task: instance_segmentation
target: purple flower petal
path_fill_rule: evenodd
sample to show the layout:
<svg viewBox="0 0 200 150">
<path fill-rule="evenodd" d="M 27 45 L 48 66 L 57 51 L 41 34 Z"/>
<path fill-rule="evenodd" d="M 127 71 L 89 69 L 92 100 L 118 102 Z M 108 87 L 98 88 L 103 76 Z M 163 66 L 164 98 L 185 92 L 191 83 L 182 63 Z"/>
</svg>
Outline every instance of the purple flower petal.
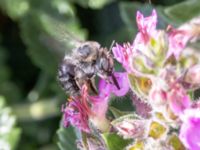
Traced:
<svg viewBox="0 0 200 150">
<path fill-rule="evenodd" d="M 112 48 L 112 50 L 114 57 L 117 61 L 121 63 L 126 70 L 126 71 L 130 72 L 130 70 L 129 61 L 131 56 L 132 50 L 133 49 L 132 46 L 132 44 L 131 46 L 128 42 L 127 44 L 125 44 L 122 46 L 118 44 L 116 44 L 116 46 Z"/>
<path fill-rule="evenodd" d="M 62 109 L 63 115 L 63 123 L 65 127 L 68 127 L 70 125 L 74 126 L 83 131 L 88 132 L 89 132 L 88 119 L 88 115 L 83 106 L 79 100 L 74 100 L 67 103 L 66 107 Z"/>
<path fill-rule="evenodd" d="M 179 87 L 173 87 L 175 88 L 171 89 L 171 91 L 167 93 L 168 95 L 169 105 L 171 109 L 176 115 L 181 115 L 179 114 L 183 113 L 183 111 L 191 106 L 191 102 L 189 97 L 186 93 L 186 92 L 183 88 Z"/>
<path fill-rule="evenodd" d="M 167 56 L 168 59 L 171 55 L 174 55 L 176 59 L 178 59 L 183 49 L 184 49 L 190 38 L 190 37 L 187 32 L 187 31 L 175 29 L 171 29 L 171 33 L 170 31 L 168 36 L 169 42 L 169 48 Z"/>
<path fill-rule="evenodd" d="M 180 130 L 180 136 L 179 134 L 180 139 L 186 147 L 190 150 L 199 150 L 200 148 L 200 109 L 187 109 L 184 113 L 181 118 L 183 122 L 183 123 Z"/>
<path fill-rule="evenodd" d="M 114 73 L 114 75 L 120 87 L 120 89 L 119 89 L 114 85 L 112 83 L 111 88 L 112 93 L 113 93 L 117 96 L 123 96 L 129 91 L 129 87 L 128 78 L 126 73 L 116 73 L 118 72 Z"/>
<path fill-rule="evenodd" d="M 142 14 L 138 11 L 136 16 L 136 20 L 139 31 L 139 33 L 136 37 L 137 40 L 135 41 L 143 41 L 144 43 L 148 42 L 150 35 L 152 35 L 152 32 L 153 34 L 156 28 L 157 20 L 157 14 L 155 10 L 153 10 L 152 13 L 152 15 L 148 17 L 144 17 L 143 14 Z M 138 40 L 139 39 L 141 40 Z"/>
<path fill-rule="evenodd" d="M 128 78 L 126 73 L 116 73 L 118 72 L 114 73 L 114 75 L 120 87 L 120 88 L 119 90 L 113 82 L 112 79 L 113 78 L 109 78 L 109 82 L 110 80 L 112 83 L 109 83 L 103 79 L 100 80 L 99 85 L 99 96 L 101 96 L 105 97 L 111 94 L 112 93 L 113 93 L 117 96 L 123 96 L 127 93 L 129 89 Z"/>
</svg>

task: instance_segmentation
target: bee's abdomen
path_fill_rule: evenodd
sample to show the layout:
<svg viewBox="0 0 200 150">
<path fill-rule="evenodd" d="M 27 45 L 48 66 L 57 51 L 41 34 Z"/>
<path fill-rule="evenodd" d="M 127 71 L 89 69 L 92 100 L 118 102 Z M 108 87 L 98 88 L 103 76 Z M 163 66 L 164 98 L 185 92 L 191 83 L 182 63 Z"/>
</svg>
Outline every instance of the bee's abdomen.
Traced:
<svg viewBox="0 0 200 150">
<path fill-rule="evenodd" d="M 75 70 L 76 66 L 68 61 L 64 61 L 60 66 L 58 70 L 58 80 L 64 91 L 68 94 L 72 95 L 76 95 L 76 93 L 79 93 L 79 89 L 80 90 L 75 80 Z"/>
</svg>

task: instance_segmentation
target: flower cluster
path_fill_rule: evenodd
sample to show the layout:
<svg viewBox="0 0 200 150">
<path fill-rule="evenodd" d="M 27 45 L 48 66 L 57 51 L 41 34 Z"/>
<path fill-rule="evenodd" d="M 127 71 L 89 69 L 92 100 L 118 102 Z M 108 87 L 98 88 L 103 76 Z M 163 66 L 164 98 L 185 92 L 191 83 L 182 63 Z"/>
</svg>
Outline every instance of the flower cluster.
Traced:
<svg viewBox="0 0 200 150">
<path fill-rule="evenodd" d="M 154 9 L 149 17 L 145 17 L 139 12 L 137 12 L 136 19 L 138 30 L 136 37 L 132 43 L 116 44 L 112 49 L 114 57 L 124 68 L 125 72 L 121 73 L 114 73 L 120 88 L 119 90 L 111 81 L 110 83 L 100 78 L 98 90 L 98 95 L 90 95 L 86 86 L 82 87 L 81 97 L 77 97 L 67 103 L 66 107 L 63 108 L 64 118 L 64 125 L 67 126 L 70 124 L 85 132 L 92 134 L 93 127 L 103 132 L 116 132 L 125 139 L 132 139 L 133 142 L 125 148 L 129 150 L 135 149 L 144 150 L 154 149 L 171 150 L 183 150 L 181 149 L 200 150 L 200 102 L 193 98 L 194 91 L 200 87 L 200 58 L 198 53 L 188 46 L 188 43 L 196 41 L 200 34 L 194 31 L 194 27 L 186 24 L 176 29 L 170 26 L 165 30 L 159 30 L 156 28 L 157 22 L 157 14 Z M 134 106 L 135 104 L 137 114 L 133 113 L 126 114 L 117 118 L 108 119 L 106 114 L 109 107 L 109 100 L 112 93 L 115 96 L 124 96 L 130 90 L 130 96 Z M 200 31 L 196 24 L 200 24 L 200 22 L 195 21 L 196 31 Z M 194 20 L 189 23 L 193 24 Z"/>
<path fill-rule="evenodd" d="M 117 96 L 123 96 L 128 92 L 129 88 L 128 83 L 128 79 L 126 73 L 121 73 L 117 72 L 119 73 L 114 73 L 114 77 L 115 76 L 117 81 L 120 85 L 120 89 L 116 89 L 118 88 L 112 83 L 109 83 L 103 79 L 102 78 L 99 82 L 99 89 L 98 87 L 99 92 L 98 95 L 89 95 L 88 89 L 87 85 L 83 85 L 81 92 L 81 96 L 74 97 L 68 100 L 66 106 L 63 106 L 62 111 L 64 114 L 64 126 L 67 127 L 68 125 L 72 125 L 76 127 L 85 132 L 91 133 L 90 132 L 89 126 L 90 122 L 94 124 L 96 128 L 102 131 L 103 132 L 108 130 L 110 125 L 106 117 L 106 113 L 108 108 L 109 99 L 112 93 L 116 95 Z"/>
<path fill-rule="evenodd" d="M 179 145 L 183 144 L 182 147 L 194 150 L 200 149 L 200 135 L 198 131 L 200 126 L 199 124 L 200 120 L 199 113 L 200 115 L 200 108 L 197 104 L 196 107 L 192 107 L 196 102 L 190 97 L 190 93 L 193 93 L 195 89 L 200 88 L 200 71 L 199 58 L 197 53 L 186 47 L 187 43 L 191 42 L 191 39 L 198 38 L 196 33 L 191 32 L 192 29 L 181 27 L 178 30 L 170 26 L 165 30 L 156 30 L 157 16 L 156 12 L 154 9 L 150 17 L 145 17 L 138 11 L 136 19 L 139 31 L 137 34 L 135 39 L 132 44 L 124 44 L 121 47 L 118 43 L 113 49 L 113 53 L 117 61 L 121 63 L 128 73 L 130 87 L 135 94 L 142 100 L 150 105 L 152 109 L 150 119 L 149 117 L 146 124 L 150 124 L 145 127 L 147 133 L 143 135 L 143 139 L 135 137 L 138 133 L 131 137 L 135 138 L 135 142 L 129 149 L 138 147 L 137 140 L 142 144 L 144 149 L 148 149 L 150 142 L 149 138 L 157 139 L 157 146 L 160 145 L 160 149 L 178 149 L 172 144 L 176 142 L 176 140 L 172 140 L 170 145 L 170 137 L 176 135 L 179 141 Z M 178 129 L 180 132 L 168 132 L 173 129 Z M 119 128 L 124 122 L 119 125 L 119 123 L 114 125 Z M 161 131 L 152 131 L 159 127 Z M 137 124 L 136 120 L 132 125 Z M 129 132 L 131 136 L 133 133 Z M 169 141 L 167 143 L 163 141 Z"/>
</svg>

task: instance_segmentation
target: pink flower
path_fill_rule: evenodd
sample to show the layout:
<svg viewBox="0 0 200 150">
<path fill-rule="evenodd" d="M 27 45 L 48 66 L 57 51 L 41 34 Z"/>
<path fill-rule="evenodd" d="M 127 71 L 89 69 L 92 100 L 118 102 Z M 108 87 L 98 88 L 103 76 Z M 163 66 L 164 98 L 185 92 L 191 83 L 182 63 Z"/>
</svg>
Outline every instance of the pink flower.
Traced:
<svg viewBox="0 0 200 150">
<path fill-rule="evenodd" d="M 180 139 L 186 147 L 190 150 L 199 150 L 200 148 L 200 109 L 189 109 L 185 110 L 183 115 L 181 115 L 181 120 L 182 118 L 183 123 L 180 130 L 180 136 L 179 134 Z"/>
<path fill-rule="evenodd" d="M 169 105 L 171 109 L 176 115 L 179 115 L 184 112 L 183 111 L 191 106 L 191 102 L 189 97 L 186 92 L 181 86 L 177 84 L 178 85 L 174 85 L 171 90 L 167 93 L 167 97 L 169 102 Z"/>
<path fill-rule="evenodd" d="M 161 111 L 165 108 L 169 106 L 170 110 L 176 115 L 178 116 L 182 114 L 184 111 L 186 109 L 190 107 L 192 103 L 188 95 L 187 96 L 187 91 L 178 83 L 173 72 L 167 72 L 171 70 L 165 70 L 162 75 L 160 79 L 159 78 L 155 78 L 153 82 L 154 84 L 154 85 L 150 91 L 149 95 L 150 101 L 151 104 L 153 108 L 158 110 Z"/>
<path fill-rule="evenodd" d="M 111 94 L 109 93 L 112 93 L 116 95 L 117 96 L 123 96 L 127 93 L 129 89 L 128 78 L 126 73 L 118 73 L 120 72 L 116 73 L 118 72 L 114 73 L 114 75 L 120 87 L 120 88 L 119 90 L 113 82 L 111 83 L 106 82 L 105 80 L 101 79 L 99 83 L 99 92 L 101 96 L 102 94 L 106 96 L 109 95 Z M 109 81 L 112 81 L 111 77 L 110 79 L 109 77 Z"/>
<path fill-rule="evenodd" d="M 88 93 L 88 89 L 86 85 L 83 85 L 82 89 L 81 90 L 81 97 L 79 96 L 69 99 L 69 101 L 64 108 L 64 105 L 62 109 L 63 115 L 63 123 L 65 127 L 68 127 L 70 125 L 74 126 L 81 130 L 86 132 L 90 132 L 90 130 L 88 125 L 88 121 L 90 114 L 91 116 L 93 112 L 91 110 L 89 104 Z"/>
<path fill-rule="evenodd" d="M 200 87 L 200 65 L 198 64 L 196 65 L 195 65 L 187 69 L 186 73 L 185 73 L 183 78 L 183 82 L 187 83 L 189 87 L 198 88 Z"/>
<path fill-rule="evenodd" d="M 196 108 L 200 109 L 200 99 L 193 101 L 193 104 L 192 102 L 191 108 L 195 108 L 196 110 Z"/>
<path fill-rule="evenodd" d="M 167 99 L 167 92 L 163 89 L 164 88 L 160 86 L 162 85 L 154 85 L 150 91 L 149 96 L 150 100 L 149 98 L 151 104 L 154 109 L 158 111 L 162 111 L 164 106 L 165 108 L 168 102 Z"/>
<path fill-rule="evenodd" d="M 114 75 L 120 87 L 120 89 L 117 88 L 115 84 L 111 83 L 109 83 L 103 79 L 102 78 L 99 82 L 99 92 L 98 96 L 90 96 L 90 98 L 92 106 L 91 109 L 93 113 L 94 111 L 93 115 L 90 116 L 90 119 L 96 127 L 100 130 L 104 132 L 108 130 L 110 125 L 108 120 L 106 119 L 106 115 L 108 107 L 110 94 L 113 93 L 117 96 L 123 96 L 127 93 L 129 89 L 127 76 L 126 73 L 114 73 Z M 110 79 L 109 77 L 109 81 L 112 81 L 111 77 Z"/>
<path fill-rule="evenodd" d="M 125 44 L 122 46 L 118 44 L 116 44 L 116 46 L 112 48 L 112 50 L 114 57 L 117 61 L 121 63 L 128 73 L 129 72 L 131 71 L 129 64 L 130 64 L 129 60 L 130 62 L 130 59 L 132 51 L 132 46 L 128 43 L 126 44 Z"/>
<path fill-rule="evenodd" d="M 90 115 L 90 120 L 96 128 L 103 132 L 105 132 L 109 130 L 110 124 L 108 120 L 107 119 L 106 115 L 108 108 L 109 100 L 109 96 L 98 95 L 99 96 L 90 96 L 91 104 L 92 104 L 91 109 L 93 113 L 93 115 Z"/>
<path fill-rule="evenodd" d="M 77 100 L 73 100 L 69 102 L 65 105 L 67 106 L 63 106 L 62 110 L 63 114 L 63 123 L 65 127 L 68 127 L 70 125 L 74 126 L 81 130 L 86 132 L 90 132 L 88 124 L 88 112 L 85 110 L 84 105 L 82 105 L 81 101 Z"/>
<path fill-rule="evenodd" d="M 106 131 L 109 127 L 109 122 L 106 118 L 106 116 L 110 94 L 113 93 L 118 96 L 122 96 L 126 94 L 129 90 L 128 81 L 126 73 L 114 73 L 114 75 L 117 81 L 120 86 L 120 89 L 117 88 L 115 84 L 106 82 L 105 80 L 101 79 L 99 83 L 99 94 L 96 96 L 92 96 L 88 95 L 88 89 L 86 85 L 83 86 L 81 92 L 81 97 L 77 97 L 69 101 L 66 106 L 62 108 L 62 112 L 64 113 L 64 118 L 63 122 L 66 127 L 70 125 L 74 126 L 81 130 L 86 132 L 90 132 L 89 126 L 88 123 L 89 120 L 93 122 L 93 123 L 98 129 L 102 131 Z M 111 77 L 109 81 L 112 81 Z"/>
<path fill-rule="evenodd" d="M 169 44 L 169 48 L 167 56 L 167 58 L 171 56 L 172 55 L 174 55 L 176 59 L 178 59 L 182 51 L 183 50 L 190 39 L 191 37 L 187 31 L 186 30 L 174 29 L 173 27 L 169 26 L 170 32 L 168 34 Z"/>
<path fill-rule="evenodd" d="M 132 102 L 135 107 L 135 110 L 138 115 L 144 118 L 149 118 L 151 115 L 152 108 L 149 103 L 146 102 L 140 98 L 135 94 L 133 93 L 131 96 Z"/>
<path fill-rule="evenodd" d="M 147 17 L 144 17 L 143 14 L 142 14 L 138 11 L 136 16 L 136 20 L 139 31 L 139 32 L 136 37 L 135 41 L 144 41 L 142 42 L 147 43 L 149 41 L 150 37 L 154 32 L 156 29 L 157 19 L 157 15 L 156 10 L 153 10 L 151 16 Z"/>
</svg>

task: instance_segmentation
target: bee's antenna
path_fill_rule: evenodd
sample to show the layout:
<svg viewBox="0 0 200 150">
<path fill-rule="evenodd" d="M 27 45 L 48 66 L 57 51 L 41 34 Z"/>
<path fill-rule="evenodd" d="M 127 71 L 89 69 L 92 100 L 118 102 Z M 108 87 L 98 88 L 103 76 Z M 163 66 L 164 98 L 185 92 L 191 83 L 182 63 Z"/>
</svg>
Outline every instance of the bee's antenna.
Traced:
<svg viewBox="0 0 200 150">
<path fill-rule="evenodd" d="M 115 44 L 115 40 L 113 40 L 111 44 L 108 52 L 110 53 L 114 44 Z"/>
<path fill-rule="evenodd" d="M 114 83 L 118 90 L 120 90 L 120 87 L 117 81 L 115 76 L 114 75 L 113 73 L 111 76 Z"/>
</svg>

